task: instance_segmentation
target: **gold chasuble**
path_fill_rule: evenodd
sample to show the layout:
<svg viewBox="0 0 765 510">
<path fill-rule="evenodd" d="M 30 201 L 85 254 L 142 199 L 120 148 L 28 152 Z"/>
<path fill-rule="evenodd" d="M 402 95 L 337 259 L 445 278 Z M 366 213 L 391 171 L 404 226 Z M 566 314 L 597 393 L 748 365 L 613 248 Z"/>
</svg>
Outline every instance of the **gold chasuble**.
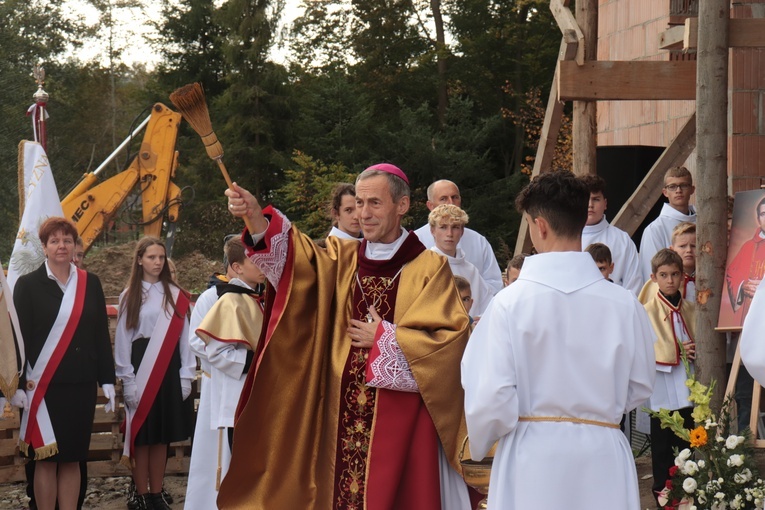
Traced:
<svg viewBox="0 0 765 510">
<path fill-rule="evenodd" d="M 685 328 L 691 340 L 695 340 L 695 305 L 681 298 L 677 307 L 673 305 L 657 290 L 653 297 L 644 306 L 657 337 L 654 347 L 656 359 L 656 363 L 664 365 L 677 365 L 680 361 L 680 348 L 674 327 L 674 320 L 677 316 Z"/>
<path fill-rule="evenodd" d="M 263 210 L 270 223 L 264 239 L 253 249 L 248 231 L 242 236 L 252 260 L 267 274 L 271 286 L 265 321 L 267 330 L 260 345 L 240 402 L 230 469 L 221 486 L 217 504 L 223 509 L 322 509 L 349 508 L 370 510 L 420 508 L 420 502 L 400 499 L 420 479 L 410 474 L 415 466 L 388 463 L 388 450 L 428 451 L 437 467 L 437 441 L 425 445 L 404 443 L 409 438 L 423 437 L 414 433 L 408 436 L 392 435 L 387 424 L 377 431 L 377 423 L 395 424 L 397 408 L 391 402 L 406 402 L 407 409 L 420 406 L 414 414 L 402 415 L 401 423 L 415 415 L 411 429 L 434 431 L 453 469 L 460 473 L 459 450 L 466 433 L 459 365 L 468 337 L 468 318 L 455 287 L 447 259 L 414 245 L 420 241 L 407 239 L 401 249 L 415 250 L 396 277 L 383 268 L 388 261 L 378 261 L 383 274 L 373 275 L 359 271 L 359 256 L 366 244 L 329 236 L 323 249 L 301 233 L 278 211 L 270 207 Z M 411 393 L 367 387 L 364 374 L 371 349 L 352 349 L 347 331 L 351 318 L 360 318 L 359 298 L 380 304 L 382 318 L 395 325 L 395 338 L 408 363 L 420 393 Z M 367 480 L 394 494 L 378 497 L 362 491 Z M 400 439 L 391 449 L 383 448 L 385 441 Z M 397 285 L 392 298 L 384 294 Z M 440 509 L 440 500 L 427 502 Z M 351 419 L 349 409 L 359 416 Z"/>
</svg>

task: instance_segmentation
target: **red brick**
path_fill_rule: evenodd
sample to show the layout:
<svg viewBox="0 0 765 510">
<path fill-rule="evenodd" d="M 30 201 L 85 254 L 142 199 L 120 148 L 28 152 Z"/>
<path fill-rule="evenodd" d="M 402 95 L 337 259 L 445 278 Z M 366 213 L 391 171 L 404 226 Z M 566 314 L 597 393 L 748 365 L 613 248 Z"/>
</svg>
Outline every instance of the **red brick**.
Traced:
<svg viewBox="0 0 765 510">
<path fill-rule="evenodd" d="M 752 134 L 756 133 L 757 126 L 756 122 L 757 112 L 757 98 L 755 93 L 746 91 L 734 91 L 731 95 L 731 105 L 730 105 L 732 121 L 732 134 Z"/>
</svg>

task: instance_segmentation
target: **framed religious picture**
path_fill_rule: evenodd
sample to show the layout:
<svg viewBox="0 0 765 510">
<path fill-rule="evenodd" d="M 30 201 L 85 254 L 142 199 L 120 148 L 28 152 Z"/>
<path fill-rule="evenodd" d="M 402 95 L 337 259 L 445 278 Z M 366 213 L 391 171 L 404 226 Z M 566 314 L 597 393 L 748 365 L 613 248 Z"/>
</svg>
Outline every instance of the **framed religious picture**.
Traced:
<svg viewBox="0 0 765 510">
<path fill-rule="evenodd" d="M 765 274 L 765 189 L 761 189 L 736 193 L 734 203 L 724 282 L 717 330 L 728 331 L 737 331 L 741 329 L 753 296 Z"/>
</svg>

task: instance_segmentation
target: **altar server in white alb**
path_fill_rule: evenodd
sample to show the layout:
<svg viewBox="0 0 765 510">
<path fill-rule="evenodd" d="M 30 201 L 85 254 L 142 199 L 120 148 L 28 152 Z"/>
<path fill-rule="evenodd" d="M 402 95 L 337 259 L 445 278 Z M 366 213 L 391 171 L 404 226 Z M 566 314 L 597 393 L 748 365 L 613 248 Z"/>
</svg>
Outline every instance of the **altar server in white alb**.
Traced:
<svg viewBox="0 0 765 510">
<path fill-rule="evenodd" d="M 637 249 L 633 241 L 627 233 L 609 223 L 605 216 L 607 208 L 607 189 L 606 182 L 602 177 L 595 175 L 588 175 L 581 178 L 589 190 L 590 195 L 586 225 L 582 232 L 582 245 L 583 249 L 594 243 L 602 243 L 609 248 L 614 266 L 610 277 L 613 282 L 631 291 L 637 296 L 643 285 L 644 281 L 641 274 Z"/>
<path fill-rule="evenodd" d="M 605 280 L 588 253 L 581 253 L 581 233 L 586 221 L 589 192 L 583 182 L 566 171 L 547 173 L 533 180 L 516 198 L 516 207 L 526 216 L 532 241 L 539 254 L 526 259 L 518 280 L 496 295 L 472 335 L 460 365 L 472 459 L 481 459 L 495 442 L 499 441 L 492 466 L 488 508 L 500 510 L 555 509 L 592 509 L 603 505 L 626 510 L 640 510 L 637 476 L 631 447 L 619 427 L 621 416 L 646 400 L 652 393 L 655 375 L 652 329 L 645 312 L 631 292 Z"/>
<path fill-rule="evenodd" d="M 681 222 L 687 222 L 696 223 L 696 212 L 694 207 L 689 204 L 691 196 L 695 191 L 692 175 L 686 167 L 673 167 L 668 170 L 664 178 L 663 194 L 669 201 L 664 204 L 660 214 L 652 223 L 647 226 L 642 235 L 639 252 L 640 264 L 643 283 L 650 279 L 651 271 L 651 258 L 661 249 L 670 247 L 674 228 Z"/>
<path fill-rule="evenodd" d="M 212 369 L 204 341 L 196 335 L 196 330 L 218 299 L 218 286 L 225 284 L 225 280 L 217 279 L 217 283 L 200 294 L 196 301 L 191 315 L 188 341 L 192 351 L 200 361 L 201 368 L 200 387 L 200 395 L 194 432 L 185 502 L 185 510 L 205 510 L 216 507 L 217 492 L 216 483 L 219 464 L 227 466 L 231 456 L 227 448 L 219 448 L 219 431 L 213 425 L 213 399 L 211 373 Z M 237 276 L 232 268 L 224 248 L 224 268 L 228 282 Z"/>
<path fill-rule="evenodd" d="M 471 317 L 480 317 L 493 297 L 495 292 L 483 278 L 479 270 L 467 260 L 463 251 L 458 246 L 465 230 L 465 225 L 468 221 L 468 215 L 458 206 L 450 204 L 442 204 L 431 211 L 429 218 L 430 229 L 436 243 L 432 250 L 447 258 L 453 274 L 467 279 L 470 285 L 473 302 Z"/>
<path fill-rule="evenodd" d="M 211 403 L 210 427 L 217 432 L 217 468 L 213 483 L 216 498 L 222 480 L 228 471 L 233 443 L 233 430 L 237 406 L 260 338 L 263 321 L 263 304 L 261 300 L 266 275 L 245 255 L 245 247 L 240 238 L 233 238 L 226 243 L 226 257 L 235 276 L 230 282 L 216 287 L 219 298 L 197 327 L 195 335 L 205 343 L 205 351 L 210 365 Z M 214 498 L 212 507 L 195 506 L 186 508 L 217 508 Z"/>
<path fill-rule="evenodd" d="M 473 230 L 465 227 L 463 236 L 458 245 L 465 255 L 465 259 L 475 266 L 480 272 L 485 281 L 489 284 L 495 293 L 502 289 L 504 285 L 500 268 L 490 244 L 484 236 Z M 459 189 L 455 183 L 447 180 L 440 180 L 431 184 L 427 190 L 427 206 L 430 211 L 443 204 L 451 204 L 462 208 L 462 202 Z M 414 231 L 424 246 L 429 249 L 436 245 L 429 223 Z"/>
</svg>

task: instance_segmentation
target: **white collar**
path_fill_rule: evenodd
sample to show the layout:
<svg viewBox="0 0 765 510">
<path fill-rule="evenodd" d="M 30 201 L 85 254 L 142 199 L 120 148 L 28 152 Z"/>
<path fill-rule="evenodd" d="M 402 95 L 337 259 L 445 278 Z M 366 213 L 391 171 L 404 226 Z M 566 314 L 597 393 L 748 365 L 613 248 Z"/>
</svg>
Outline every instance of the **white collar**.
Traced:
<svg viewBox="0 0 765 510">
<path fill-rule="evenodd" d="M 583 230 L 583 234 L 593 234 L 598 233 L 604 231 L 608 228 L 609 224 L 607 220 L 605 214 L 600 221 L 596 224 L 592 225 L 585 225 Z"/>
<path fill-rule="evenodd" d="M 457 264 L 463 264 L 465 261 L 465 257 L 464 253 L 461 248 L 457 247 L 456 252 L 456 256 L 451 256 L 447 254 L 435 246 L 434 246 L 429 249 L 443 256 L 447 257 L 448 261 L 449 261 L 450 265 Z"/>
<path fill-rule="evenodd" d="M 689 206 L 689 214 L 687 215 L 675 209 L 668 203 L 664 203 L 661 211 L 660 216 L 664 216 L 672 218 L 681 221 L 686 221 L 695 222 L 696 214 L 695 208 L 693 206 Z"/>
<path fill-rule="evenodd" d="M 337 237 L 341 239 L 346 239 L 350 240 L 361 241 L 361 237 L 354 237 L 347 233 L 341 230 L 335 226 L 333 226 L 330 231 L 327 237 L 332 236 Z"/>
<path fill-rule="evenodd" d="M 570 252 L 552 252 L 537 254 L 531 257 L 527 257 L 520 272 L 519 280 L 529 280 L 555 289 L 567 294 L 583 288 L 599 281 L 606 281 L 601 274 L 589 253 L 583 252 Z"/>
<path fill-rule="evenodd" d="M 54 280 L 59 286 L 63 290 L 65 290 L 69 283 L 72 279 L 75 272 L 77 268 L 74 264 L 70 262 L 69 274 L 66 282 L 60 282 L 52 272 L 47 259 L 46 258 L 44 262 L 48 278 Z"/>
<path fill-rule="evenodd" d="M 365 256 L 369 259 L 374 260 L 389 260 L 394 256 L 406 239 L 409 234 L 402 226 L 401 229 L 401 235 L 392 243 L 380 243 L 366 242 Z"/>
</svg>

